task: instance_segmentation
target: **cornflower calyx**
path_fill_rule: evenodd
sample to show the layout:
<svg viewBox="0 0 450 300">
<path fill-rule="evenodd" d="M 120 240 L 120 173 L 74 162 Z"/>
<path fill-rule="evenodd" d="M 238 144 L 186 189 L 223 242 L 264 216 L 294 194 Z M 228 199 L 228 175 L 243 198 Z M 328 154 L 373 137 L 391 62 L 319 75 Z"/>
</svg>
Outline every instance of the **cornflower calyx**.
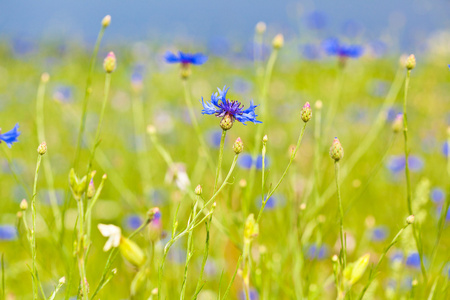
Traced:
<svg viewBox="0 0 450 300">
<path fill-rule="evenodd" d="M 329 153 L 331 158 L 337 162 L 338 161 L 343 158 L 344 154 L 344 150 L 338 138 L 336 136 L 329 151 Z"/>
<path fill-rule="evenodd" d="M 301 111 L 301 116 L 302 120 L 306 123 L 307 122 L 311 119 L 312 115 L 312 111 L 309 102 L 306 102 L 306 103 L 303 107 Z"/>
</svg>

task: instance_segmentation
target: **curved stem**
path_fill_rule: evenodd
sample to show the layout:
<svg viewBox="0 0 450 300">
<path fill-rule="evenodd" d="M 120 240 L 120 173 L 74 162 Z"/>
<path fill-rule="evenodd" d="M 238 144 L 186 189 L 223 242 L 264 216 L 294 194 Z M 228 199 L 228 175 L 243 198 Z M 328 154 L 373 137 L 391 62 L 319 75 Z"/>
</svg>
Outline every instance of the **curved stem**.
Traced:
<svg viewBox="0 0 450 300">
<path fill-rule="evenodd" d="M 340 231 L 341 251 L 342 256 L 341 258 L 343 267 L 343 271 L 346 267 L 346 246 L 344 234 L 343 229 L 343 220 L 344 216 L 342 202 L 340 191 L 339 180 L 339 161 L 335 161 L 335 177 L 337 193 L 339 209 L 340 217 Z"/>
</svg>

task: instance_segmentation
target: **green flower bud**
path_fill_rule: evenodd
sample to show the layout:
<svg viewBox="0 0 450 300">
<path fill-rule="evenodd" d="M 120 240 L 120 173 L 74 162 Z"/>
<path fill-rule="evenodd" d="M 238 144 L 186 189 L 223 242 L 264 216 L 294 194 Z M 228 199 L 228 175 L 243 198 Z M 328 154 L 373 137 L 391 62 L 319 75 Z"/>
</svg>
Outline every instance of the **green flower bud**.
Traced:
<svg viewBox="0 0 450 300">
<path fill-rule="evenodd" d="M 220 127 L 224 130 L 228 130 L 232 128 L 233 124 L 233 117 L 228 114 L 226 114 L 222 119 L 220 122 Z"/>
<path fill-rule="evenodd" d="M 330 156 L 333 160 L 338 161 L 343 158 L 344 154 L 344 150 L 338 138 L 336 136 L 335 138 L 329 152 Z"/>
<path fill-rule="evenodd" d="M 348 264 L 343 273 L 344 275 L 344 284 L 348 287 L 350 287 L 358 281 L 360 280 L 364 273 L 367 268 L 369 262 L 370 254 L 365 254 L 365 255 L 359 258 L 356 262 Z"/>
<path fill-rule="evenodd" d="M 415 219 L 415 216 L 413 215 L 409 215 L 411 216 L 408 216 L 406 220 L 407 224 L 413 224 Z"/>
<path fill-rule="evenodd" d="M 241 137 L 238 137 L 235 142 L 233 146 L 233 151 L 234 149 L 235 154 L 239 154 L 243 151 L 244 147 L 243 143 L 240 138 Z"/>
<path fill-rule="evenodd" d="M 259 232 L 259 227 L 255 220 L 254 216 L 255 215 L 251 214 L 247 217 L 244 227 L 244 239 L 247 240 L 251 240 L 258 236 Z"/>
<path fill-rule="evenodd" d="M 195 194 L 200 196 L 202 193 L 202 187 L 201 185 L 197 185 L 197 187 L 195 189 Z"/>
<path fill-rule="evenodd" d="M 306 103 L 303 107 L 301 111 L 301 116 L 302 120 L 306 123 L 307 122 L 311 119 L 312 115 L 312 111 L 309 102 L 306 102 Z"/>
<path fill-rule="evenodd" d="M 399 113 L 396 117 L 392 124 L 392 129 L 394 133 L 398 133 L 402 131 L 403 129 L 403 114 Z"/>
<path fill-rule="evenodd" d="M 95 187 L 94 182 L 92 177 L 88 186 L 87 192 L 87 196 L 90 200 L 93 196 L 94 198 L 95 192 Z"/>
<path fill-rule="evenodd" d="M 76 200 L 80 200 L 86 188 L 86 182 L 87 180 L 85 175 L 81 180 L 80 180 L 75 173 L 73 167 L 70 171 L 69 176 L 69 185 L 71 189 L 73 195 Z"/>
<path fill-rule="evenodd" d="M 111 21 L 111 17 L 110 15 L 106 15 L 102 20 L 102 25 L 103 27 L 107 27 L 109 26 Z"/>
<path fill-rule="evenodd" d="M 27 200 L 25 199 L 23 199 L 20 203 L 20 209 L 23 210 L 27 210 L 28 206 Z"/>
<path fill-rule="evenodd" d="M 284 38 L 282 34 L 277 34 L 274 38 L 272 42 L 273 48 L 275 49 L 279 49 L 283 47 L 284 45 Z"/>
<path fill-rule="evenodd" d="M 116 66 L 116 58 L 114 53 L 110 51 L 104 60 L 103 65 L 104 69 L 107 73 L 111 73 L 115 70 Z"/>
<path fill-rule="evenodd" d="M 415 68 L 416 64 L 416 60 L 414 54 L 410 54 L 406 60 L 406 68 L 407 70 L 411 70 Z"/>
<path fill-rule="evenodd" d="M 120 251 L 124 258 L 132 264 L 137 267 L 141 266 L 143 265 L 145 261 L 145 257 L 144 253 L 138 245 L 134 242 L 125 237 L 122 236 L 120 241 L 119 248 Z"/>
<path fill-rule="evenodd" d="M 37 150 L 37 151 L 40 155 L 44 155 L 47 151 L 47 147 L 46 142 L 42 142 L 39 146 Z"/>
</svg>

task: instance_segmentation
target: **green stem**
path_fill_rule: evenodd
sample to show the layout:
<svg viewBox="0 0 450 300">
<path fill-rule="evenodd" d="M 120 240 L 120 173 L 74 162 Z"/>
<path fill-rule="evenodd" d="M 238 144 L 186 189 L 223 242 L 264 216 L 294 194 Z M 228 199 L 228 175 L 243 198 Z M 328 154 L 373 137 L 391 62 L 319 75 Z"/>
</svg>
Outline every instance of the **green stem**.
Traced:
<svg viewBox="0 0 450 300">
<path fill-rule="evenodd" d="M 32 195 L 30 192 L 30 191 L 23 178 L 18 176 L 18 175 L 14 169 L 12 160 L 11 159 L 8 155 L 5 148 L 2 145 L 0 148 L 3 153 L 3 154 L 7 161 L 8 165 L 9 168 L 16 182 L 21 185 L 24 190 L 28 196 L 29 197 L 33 196 Z"/>
<path fill-rule="evenodd" d="M 212 214 L 209 221 L 209 222 L 206 223 L 206 238 L 204 254 L 202 262 L 202 264 L 196 288 L 195 295 L 193 299 L 196 300 L 197 296 L 201 289 L 203 285 L 202 283 L 203 275 L 208 256 L 209 250 L 210 231 L 210 227 L 212 219 Z"/>
<path fill-rule="evenodd" d="M 339 180 L 339 161 L 335 159 L 335 169 L 336 185 L 338 201 L 340 217 L 340 234 L 341 248 L 342 258 L 341 256 L 343 268 L 344 270 L 346 267 L 346 260 L 347 262 L 346 255 L 346 245 L 344 236 L 343 225 L 343 220 L 344 216 L 342 202 L 340 191 Z"/>
<path fill-rule="evenodd" d="M 391 247 L 395 244 L 402 233 L 409 225 L 409 223 L 407 223 L 397 234 L 393 239 L 386 249 L 384 251 L 380 257 L 377 264 L 376 265 L 370 272 L 369 279 L 367 283 L 364 287 L 358 298 L 360 300 L 364 299 L 363 298 L 365 293 L 375 278 L 377 274 L 378 269 L 381 263 L 387 254 Z"/>
<path fill-rule="evenodd" d="M 272 190 L 268 192 L 268 193 L 262 203 L 257 219 L 256 223 L 259 223 L 259 221 L 262 215 L 262 213 L 266 204 L 268 200 L 274 193 L 277 189 L 285 177 L 295 157 L 300 145 L 305 131 L 306 125 L 306 121 L 303 126 L 297 142 L 297 144 L 293 152 L 292 152 L 290 160 L 284 172 L 278 182 Z"/>
<path fill-rule="evenodd" d="M 404 94 L 403 109 L 404 141 L 405 163 L 405 171 L 407 194 L 407 203 L 408 211 L 409 215 L 413 215 L 412 204 L 412 194 L 410 176 L 409 163 L 408 159 L 409 155 L 408 142 L 408 133 L 407 110 L 407 95 L 409 87 L 410 76 L 411 70 L 407 70 L 407 74 L 405 80 Z M 418 232 L 416 230 L 416 224 L 413 224 L 413 234 L 418 252 L 420 256 L 421 270 L 425 281 L 427 281 L 427 277 L 423 259 L 423 252 L 421 244 L 419 240 Z"/>
<path fill-rule="evenodd" d="M 322 108 L 321 104 L 319 108 L 317 104 L 315 107 L 315 115 L 314 119 L 315 119 L 314 142 L 314 183 L 315 199 L 316 205 L 320 200 L 320 192 L 319 194 L 320 186 L 320 165 L 321 159 L 320 155 L 321 139 L 321 124 Z"/>
<path fill-rule="evenodd" d="M 85 94 L 83 102 L 82 111 L 81 121 L 79 130 L 77 140 L 75 155 L 73 167 L 77 169 L 80 154 L 82 139 L 85 127 L 87 110 L 87 106 L 89 98 L 92 92 L 92 78 L 96 59 L 101 41 L 106 27 L 102 26 L 97 38 L 92 57 L 90 63 L 89 67 L 89 71 L 87 79 L 86 84 Z"/>
<path fill-rule="evenodd" d="M 46 159 L 43 163 L 45 173 L 44 171 L 49 191 L 49 197 L 55 221 L 57 232 L 59 234 L 62 225 L 61 222 L 61 214 L 58 206 L 57 199 L 54 186 L 54 179 L 51 166 L 50 160 Z M 44 116 L 44 103 L 45 91 L 47 80 L 41 79 L 38 89 L 37 93 L 36 102 L 36 121 L 37 125 L 38 141 L 46 141 L 45 135 Z"/>
<path fill-rule="evenodd" d="M 222 131 L 220 146 L 219 151 L 219 155 L 216 173 L 214 187 L 213 193 L 214 192 L 215 194 L 217 187 L 221 171 L 221 167 L 223 158 L 223 152 L 225 139 L 227 131 L 225 130 Z"/>
<path fill-rule="evenodd" d="M 31 202 L 32 218 L 31 241 L 32 262 L 33 282 L 33 291 L 34 299 L 38 299 L 38 280 L 36 264 L 36 217 L 37 213 L 36 208 L 37 183 L 38 179 L 39 170 L 42 158 L 42 155 L 38 154 L 35 174 L 33 188 L 33 192 Z"/>
<path fill-rule="evenodd" d="M 183 85 L 186 104 L 187 106 L 191 121 L 197 136 L 198 137 L 201 148 L 202 151 L 207 160 L 208 164 L 212 170 L 214 169 L 214 165 L 209 151 L 198 123 L 193 106 L 190 93 L 188 86 L 187 79 L 183 79 L 182 81 Z"/>
</svg>

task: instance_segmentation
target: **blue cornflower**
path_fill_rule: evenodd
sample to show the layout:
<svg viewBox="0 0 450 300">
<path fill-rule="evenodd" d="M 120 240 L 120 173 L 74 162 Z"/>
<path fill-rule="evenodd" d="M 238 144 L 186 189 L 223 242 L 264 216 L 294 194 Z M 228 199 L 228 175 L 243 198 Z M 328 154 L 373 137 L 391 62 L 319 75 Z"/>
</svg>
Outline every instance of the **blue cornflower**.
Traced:
<svg viewBox="0 0 450 300">
<path fill-rule="evenodd" d="M 218 118 L 219 117 L 225 118 L 223 120 L 228 118 L 228 122 L 232 124 L 227 129 L 231 128 L 233 122 L 236 120 L 244 124 L 245 126 L 245 122 L 262 123 L 261 121 L 255 120 L 257 116 L 255 112 L 256 105 L 254 105 L 252 99 L 250 102 L 250 107 L 244 110 L 243 107 L 239 101 L 226 99 L 226 95 L 229 90 L 225 86 L 222 90 L 218 88 L 218 93 L 213 93 L 211 96 L 211 102 L 204 101 L 202 96 L 202 103 L 203 107 L 202 114 L 206 114 L 211 115 L 215 114 Z M 223 126 L 224 130 L 226 130 Z"/>
<path fill-rule="evenodd" d="M 390 171 L 394 173 L 397 173 L 403 170 L 404 170 L 406 161 L 404 155 L 399 155 L 401 156 L 391 156 L 388 161 L 387 166 Z M 424 164 L 423 160 L 420 157 L 412 155 L 408 157 L 409 169 L 412 171 L 419 171 L 423 168 Z"/>
<path fill-rule="evenodd" d="M 257 157 L 255 162 L 255 166 L 257 170 L 261 170 L 262 168 L 262 155 L 258 155 L 258 157 Z M 269 165 L 269 161 L 267 155 L 264 160 L 265 167 L 266 169 Z"/>
<path fill-rule="evenodd" d="M 322 42 L 322 46 L 325 51 L 328 55 L 334 55 L 345 58 L 347 57 L 356 58 L 360 57 L 363 53 L 363 47 L 359 45 L 347 45 L 340 43 L 338 39 L 336 38 L 329 38 Z"/>
<path fill-rule="evenodd" d="M 17 138 L 20 134 L 19 130 L 18 132 L 19 124 L 17 123 L 13 129 L 3 134 L 0 134 L 0 142 L 3 141 L 6 143 L 9 148 L 11 148 L 13 142 L 18 142 Z"/>
<path fill-rule="evenodd" d="M 317 244 L 312 244 L 307 247 L 306 252 L 305 254 L 308 259 L 312 260 L 315 259 L 320 260 L 325 259 L 328 253 L 328 249 L 326 245 L 323 245 L 319 247 Z"/>
<path fill-rule="evenodd" d="M 124 218 L 123 222 L 126 228 L 127 228 L 131 230 L 135 230 L 139 228 L 142 224 L 143 222 L 142 217 L 136 214 L 132 214 Z"/>
<path fill-rule="evenodd" d="M 420 257 L 419 253 L 415 252 L 413 252 L 409 254 L 406 259 L 406 265 L 410 267 L 416 268 L 420 268 Z"/>
<path fill-rule="evenodd" d="M 270 210 L 275 208 L 284 206 L 286 202 L 286 200 L 284 196 L 279 194 L 274 194 L 276 195 L 272 195 L 269 199 L 267 199 L 265 207 L 266 210 Z M 262 204 L 261 201 L 261 195 L 260 195 L 255 198 L 255 203 L 258 208 L 260 208 Z M 264 195 L 265 200 L 267 196 L 268 195 Z"/>
<path fill-rule="evenodd" d="M 209 58 L 201 53 L 190 54 L 192 53 L 184 53 L 180 51 L 179 50 L 178 55 L 177 55 L 169 51 L 167 51 L 164 57 L 167 63 L 180 63 L 184 65 L 192 64 L 196 65 L 200 65 L 205 63 L 207 60 Z"/>
<path fill-rule="evenodd" d="M 445 198 L 445 194 L 444 190 L 438 187 L 436 187 L 432 189 L 430 193 L 430 197 L 432 201 L 438 203 L 442 202 Z"/>
<path fill-rule="evenodd" d="M 446 157 L 448 157 L 450 153 L 449 148 L 450 148 L 447 142 L 444 142 L 442 146 L 442 154 Z"/>
<path fill-rule="evenodd" d="M 371 240 L 375 242 L 380 242 L 384 241 L 387 237 L 389 231 L 387 227 L 385 226 L 380 226 L 373 228 L 373 229 L 371 233 Z"/>
<path fill-rule="evenodd" d="M 251 288 L 249 291 L 248 299 L 251 300 L 257 300 L 259 299 L 259 295 L 256 289 Z M 247 299 L 245 292 L 246 291 L 241 291 L 239 299 L 243 300 Z"/>
<path fill-rule="evenodd" d="M 17 237 L 17 230 L 15 226 L 11 225 L 0 225 L 0 240 L 7 241 L 11 241 L 16 239 Z"/>
<path fill-rule="evenodd" d="M 246 169 L 251 169 L 253 164 L 253 159 L 251 154 L 246 153 L 242 153 L 241 155 L 240 153 L 238 160 L 238 164 L 241 168 Z"/>
</svg>

